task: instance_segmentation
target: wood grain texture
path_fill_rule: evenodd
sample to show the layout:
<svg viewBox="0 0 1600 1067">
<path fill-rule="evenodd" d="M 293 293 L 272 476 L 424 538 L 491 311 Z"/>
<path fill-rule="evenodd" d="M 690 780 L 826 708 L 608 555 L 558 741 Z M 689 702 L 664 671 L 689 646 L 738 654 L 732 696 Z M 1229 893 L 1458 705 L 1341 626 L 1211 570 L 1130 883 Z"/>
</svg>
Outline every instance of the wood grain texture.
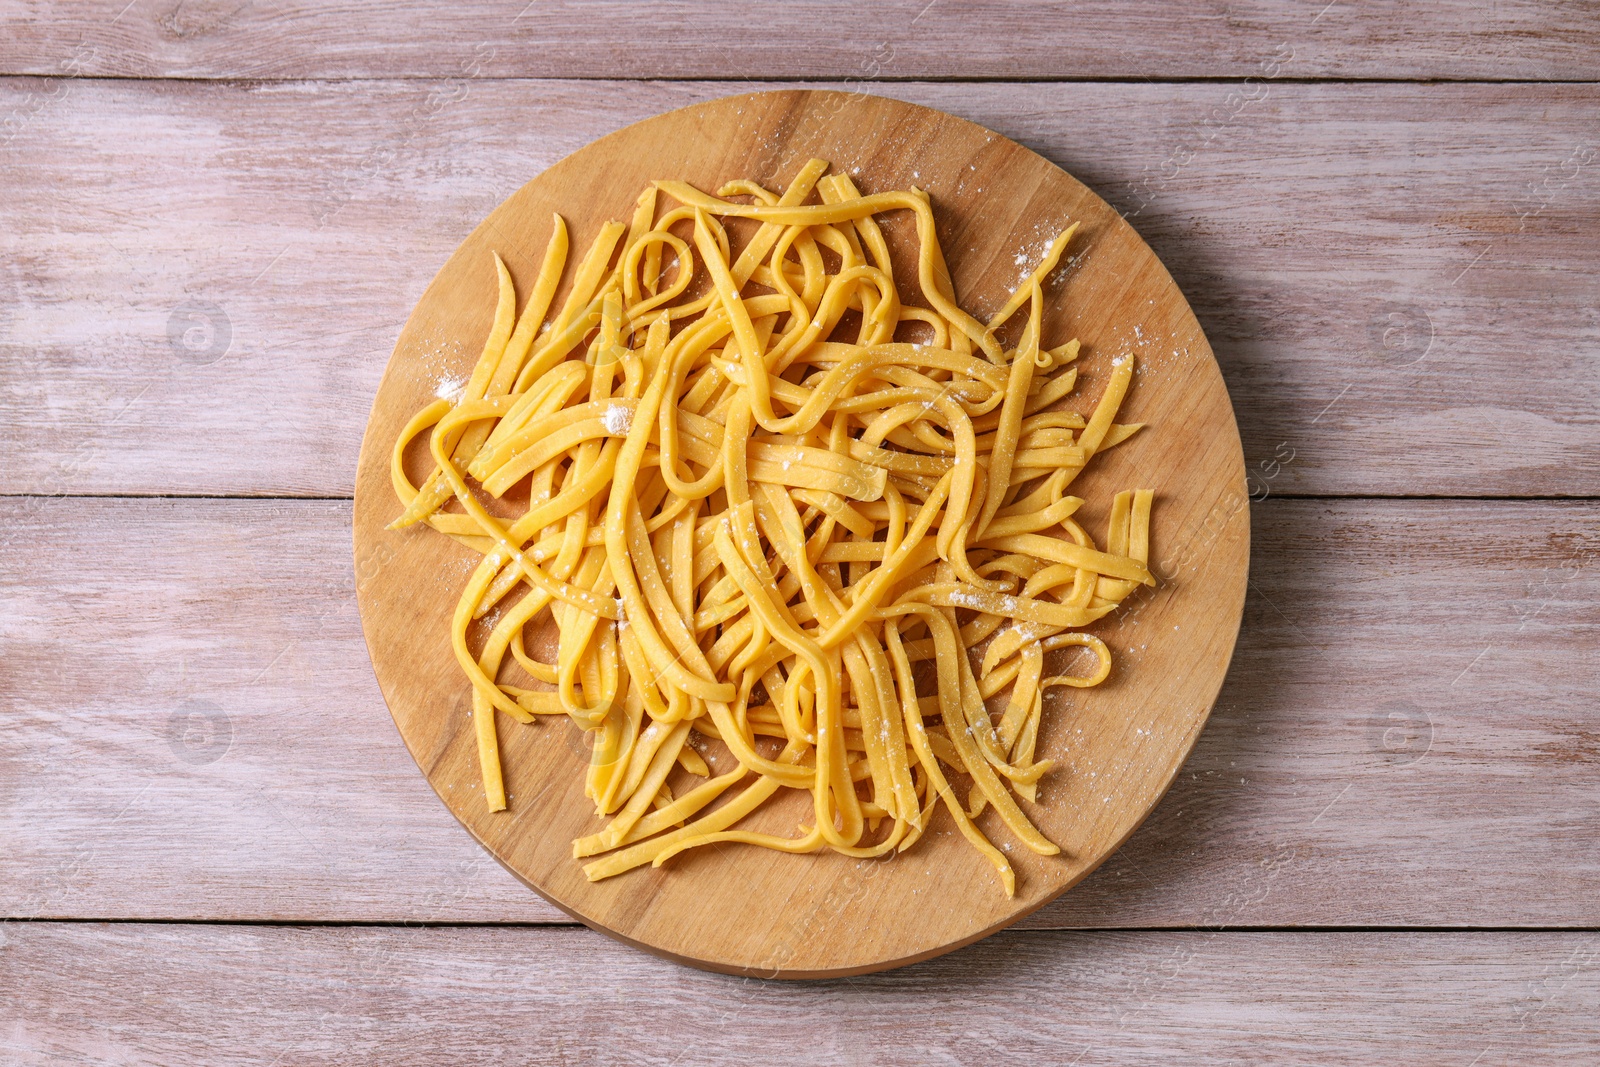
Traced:
<svg viewBox="0 0 1600 1067">
<path fill-rule="evenodd" d="M 1011 6 L 922 0 L 844 9 L 804 1 L 763 10 L 788 36 L 755 36 L 713 4 L 515 3 L 287 5 L 195 0 L 0 1 L 0 492 L 348 496 L 369 401 L 400 322 L 462 235 L 520 183 L 597 136 L 669 107 L 746 88 L 744 84 L 493 81 L 499 77 L 823 77 L 956 112 L 1043 151 L 1128 214 L 1178 278 L 1218 351 L 1244 431 L 1256 541 L 1246 629 L 1217 713 L 1169 798 L 1112 861 L 1025 927 L 1330 923 L 1600 925 L 1594 771 L 1600 750 L 1595 504 L 1279 501 L 1277 494 L 1595 495 L 1600 484 L 1595 138 L 1597 27 L 1590 5 L 1524 1 L 1383 6 L 1268 0 Z M 258 1063 L 885 1062 L 1272 1063 L 1595 1063 L 1597 1001 L 1593 934 L 1004 933 L 971 949 L 881 978 L 777 989 L 674 968 L 579 929 L 298 929 L 0 921 L 0 1063 Z M 400 748 L 364 659 L 348 562 L 350 506 L 337 502 L 57 500 L 0 501 L 0 916 L 392 922 L 560 922 L 459 830 Z M 1303 84 L 1328 78 L 1586 79 L 1590 85 Z M 1129 84 L 924 84 L 973 77 L 1130 79 Z M 396 78 L 247 85 L 226 78 Z M 1249 79 L 1236 84 L 1145 83 L 1177 76 Z M 171 74 L 212 83 L 95 81 Z"/>
<path fill-rule="evenodd" d="M 1294 54 L 1298 77 L 1590 79 L 1600 52 L 1600 32 L 1585 5 L 1523 0 L 1488 5 L 1458 0 L 1402 8 L 1263 0 L 1243 6 L 1212 0 L 1175 9 L 1161 2 L 1018 3 L 1001 0 L 900 0 L 863 6 L 805 1 L 763 7 L 753 20 L 745 11 L 702 1 L 644 5 L 621 2 L 458 3 L 447 10 L 429 2 L 240 5 L 222 0 L 92 0 L 67 7 L 38 0 L 8 0 L 0 9 L 0 72 L 185 78 L 384 77 L 879 78 L 1243 77 L 1260 74 L 1264 59 L 1282 49 Z"/>
<path fill-rule="evenodd" d="M 403 320 L 437 268 L 477 221 L 526 180 L 596 137 L 649 114 L 729 92 L 727 84 L 448 82 L 246 84 L 0 81 L 0 112 L 14 117 L 0 151 L 0 406 L 0 492 L 348 495 L 361 431 L 386 356 Z M 1225 371 L 1257 491 L 1329 494 L 1591 495 L 1600 492 L 1600 383 L 1593 279 L 1600 267 L 1592 221 L 1600 212 L 1595 86 L 1262 84 L 874 85 L 873 90 L 958 113 L 1037 149 L 1127 212 L 1189 297 Z"/>
<path fill-rule="evenodd" d="M 1199 325 L 1160 261 L 1111 207 L 1046 159 L 971 122 L 902 102 L 829 91 L 782 91 L 729 97 L 651 118 L 596 142 L 542 174 L 490 213 L 445 264 L 409 316 L 379 388 L 363 442 L 354 507 L 354 557 L 373 566 L 357 578 L 358 603 L 377 680 L 408 748 L 452 813 L 507 867 L 556 904 L 595 928 L 674 959 L 729 972 L 795 979 L 858 974 L 926 959 L 1009 925 L 1085 877 L 1130 835 L 1166 790 L 1199 734 L 1225 675 L 1242 611 L 1249 558 L 1248 495 L 1238 434 L 1225 386 Z M 571 844 L 606 827 L 583 790 L 591 755 L 561 716 L 528 729 L 496 715 L 509 809 L 498 814 L 485 805 L 475 726 L 468 714 L 440 714 L 440 706 L 470 699 L 470 688 L 447 637 L 459 597 L 435 594 L 438 576 L 477 566 L 479 555 L 426 528 L 385 529 L 401 510 L 390 475 L 394 443 L 415 413 L 438 399 L 442 375 L 465 381 L 472 365 L 438 355 L 442 345 L 475 346 L 491 329 L 498 253 L 521 294 L 532 290 L 557 211 L 573 233 L 568 283 L 591 236 L 664 174 L 709 191 L 742 177 L 782 190 L 811 158 L 826 159 L 868 194 L 923 186 L 947 189 L 937 216 L 953 286 L 979 321 L 989 322 L 1068 225 L 1078 225 L 1065 278 L 1046 287 L 1039 330 L 1045 346 L 1082 341 L 1069 408 L 1088 418 L 1116 363 L 1136 357 L 1135 383 L 1116 417 L 1153 428 L 1092 462 L 1072 484 L 1085 524 L 1103 529 L 1113 495 L 1132 487 L 1153 488 L 1159 501 L 1149 524 L 1152 552 L 1189 550 L 1182 572 L 1159 593 L 1142 593 L 1091 629 L 1106 642 L 1139 645 L 1143 663 L 1072 699 L 1059 689 L 1046 695 L 1039 747 L 1062 761 L 1064 771 L 1024 811 L 1060 855 L 1037 857 L 991 810 L 977 821 L 1016 872 L 1016 895 L 1005 893 L 990 861 L 965 840 L 945 811 L 913 849 L 877 863 L 824 851 L 796 858 L 760 848 L 716 847 L 687 852 L 666 865 L 592 883 Z M 929 305 L 916 281 L 922 248 L 906 211 L 880 215 L 897 286 L 908 304 Z M 809 790 L 790 790 L 738 823 L 736 828 L 796 838 L 816 819 Z M 534 655 L 555 663 L 557 629 L 547 615 Z M 717 775 L 735 767 L 731 753 L 717 745 Z M 1204 542 L 1178 532 L 1210 523 Z M 427 459 L 409 477 L 420 485 L 433 464 Z M 514 666 L 503 680 L 533 684 Z"/>
<path fill-rule="evenodd" d="M 992 1063 L 1000 1059 L 1078 1065 L 1195 1063 L 1432 1065 L 1591 1064 L 1600 1056 L 1600 937 L 1592 933 L 1003 933 L 970 949 L 893 974 L 838 981 L 778 985 L 682 969 L 614 944 L 587 930 L 258 928 L 39 923 L 0 927 L 0 1050 L 11 1065 L 197 1063 L 226 1067 L 294 1063 L 673 1064 L 907 1065 Z"/>
<path fill-rule="evenodd" d="M 1238 650 L 1212 720 L 1172 791 L 1131 841 L 1091 878 L 1027 921 L 1032 926 L 1326 925 L 1600 925 L 1600 824 L 1592 798 L 1600 745 L 1600 506 L 1583 503 L 1268 500 L 1253 504 L 1252 584 Z M 0 693 L 0 916 L 360 921 L 562 921 L 562 917 L 498 868 L 434 799 L 387 718 L 363 646 L 354 601 L 346 502 L 15 499 L 0 502 L 0 639 L 6 653 Z M 1164 575 L 1185 564 L 1181 555 L 1156 564 Z"/>
</svg>

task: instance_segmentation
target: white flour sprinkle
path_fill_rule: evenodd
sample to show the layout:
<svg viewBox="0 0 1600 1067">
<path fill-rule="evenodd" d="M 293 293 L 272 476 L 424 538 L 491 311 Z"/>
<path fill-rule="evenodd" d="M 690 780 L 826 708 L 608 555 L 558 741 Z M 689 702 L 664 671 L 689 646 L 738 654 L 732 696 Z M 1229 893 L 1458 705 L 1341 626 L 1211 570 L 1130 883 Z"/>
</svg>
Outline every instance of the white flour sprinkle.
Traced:
<svg viewBox="0 0 1600 1067">
<path fill-rule="evenodd" d="M 453 404 L 459 402 L 464 393 L 467 383 L 466 378 L 444 378 L 438 384 L 435 390 L 436 397 L 447 400 Z"/>
<path fill-rule="evenodd" d="M 625 435 L 631 431 L 633 412 L 632 408 L 622 404 L 613 403 L 608 406 L 602 418 L 602 422 L 608 433 L 615 435 Z"/>
</svg>

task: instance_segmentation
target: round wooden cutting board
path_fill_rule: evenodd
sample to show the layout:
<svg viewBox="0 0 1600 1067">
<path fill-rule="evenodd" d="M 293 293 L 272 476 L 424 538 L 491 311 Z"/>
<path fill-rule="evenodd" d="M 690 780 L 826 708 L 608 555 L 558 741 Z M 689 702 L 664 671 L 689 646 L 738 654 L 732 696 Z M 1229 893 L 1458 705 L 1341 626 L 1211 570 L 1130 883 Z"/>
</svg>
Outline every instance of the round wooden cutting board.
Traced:
<svg viewBox="0 0 1600 1067">
<path fill-rule="evenodd" d="M 968 121 L 893 100 L 839 92 L 784 91 L 731 97 L 671 112 L 608 135 L 548 169 L 505 201 L 468 237 L 431 283 L 401 333 L 374 403 L 361 454 L 353 522 L 359 607 L 376 675 L 406 745 L 448 808 L 499 861 L 557 906 L 597 930 L 671 959 L 720 971 L 794 978 L 857 974 L 914 962 L 972 942 L 1035 910 L 1087 875 L 1131 834 L 1167 789 L 1199 734 L 1223 680 L 1241 618 L 1247 576 L 1248 502 L 1240 441 L 1222 377 L 1194 315 L 1162 264 L 1126 222 L 1090 190 L 1036 153 Z M 1160 579 L 1092 628 L 1113 648 L 1114 673 L 1097 689 L 1049 691 L 1037 755 L 1059 761 L 1026 811 L 1063 853 L 1040 858 L 1012 838 L 989 810 L 978 822 L 1017 868 L 1017 894 L 1008 900 L 991 865 L 959 836 L 942 807 L 928 834 L 904 855 L 861 861 L 827 852 L 797 857 L 745 846 L 708 847 L 598 883 L 587 882 L 570 842 L 603 826 L 583 792 L 587 740 L 566 718 L 548 718 L 530 727 L 498 719 L 510 810 L 486 812 L 477 764 L 468 686 L 448 647 L 450 613 L 477 557 L 431 529 L 384 530 L 399 511 L 387 469 L 392 444 L 406 420 L 448 382 L 468 376 L 492 322 L 497 251 L 524 295 L 533 280 L 557 211 L 568 221 L 576 259 L 605 220 L 627 220 L 637 195 L 651 179 L 683 179 L 708 192 L 737 177 L 780 189 L 811 156 L 851 174 L 864 193 L 917 186 L 929 191 L 960 304 L 986 320 L 1069 221 L 1082 226 L 1045 293 L 1044 343 L 1081 339 L 1080 380 L 1068 406 L 1088 414 L 1116 357 L 1133 353 L 1139 370 L 1118 421 L 1149 423 L 1144 432 L 1094 460 L 1071 491 L 1089 502 L 1077 516 L 1102 543 L 1112 495 L 1123 488 L 1155 489 L 1151 568 Z M 785 790 L 754 825 L 792 834 L 809 811 L 809 795 Z M 915 264 L 915 231 L 891 214 L 884 225 L 898 264 Z M 897 280 L 909 303 L 922 303 L 910 272 Z M 410 477 L 426 474 L 420 451 Z"/>
</svg>

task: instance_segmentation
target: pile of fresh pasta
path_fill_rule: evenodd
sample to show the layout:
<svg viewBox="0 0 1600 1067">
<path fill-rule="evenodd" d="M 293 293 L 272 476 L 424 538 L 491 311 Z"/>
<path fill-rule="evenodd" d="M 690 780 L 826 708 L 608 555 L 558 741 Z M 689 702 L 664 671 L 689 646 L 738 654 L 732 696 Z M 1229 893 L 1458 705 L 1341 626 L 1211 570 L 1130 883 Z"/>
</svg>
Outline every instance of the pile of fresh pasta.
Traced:
<svg viewBox="0 0 1600 1067">
<path fill-rule="evenodd" d="M 1064 405 L 1076 385 L 1077 341 L 1047 347 L 1041 333 L 1042 289 L 1074 232 L 1061 233 L 999 311 L 983 323 L 958 307 L 925 191 L 860 192 L 849 178 L 812 159 L 782 192 L 735 180 L 711 196 L 679 181 L 658 181 L 640 195 L 630 224 L 607 223 L 577 265 L 564 301 L 550 314 L 568 259 L 568 234 L 560 217 L 519 315 L 513 278 L 498 257 L 498 303 L 483 353 L 465 386 L 416 413 L 396 441 L 390 470 L 404 510 L 391 529 L 423 522 L 483 555 L 456 603 L 450 640 L 469 682 L 485 799 L 491 811 L 506 807 L 495 712 L 525 724 L 564 714 L 588 735 L 587 794 L 605 825 L 573 846 L 594 881 L 716 842 L 871 858 L 913 846 L 942 802 L 959 831 L 995 866 L 1008 897 L 1016 888 L 1012 865 L 974 821 L 990 806 L 1007 832 L 1040 855 L 1059 851 L 1023 812 L 1053 761 L 1035 757 L 1046 690 L 1097 685 L 1112 667 L 1107 645 L 1084 629 L 1147 584 L 1151 491 L 1116 493 L 1103 549 L 1073 517 L 1083 502 L 1066 491 L 1092 458 L 1140 429 L 1114 422 L 1135 370 L 1131 356 L 1114 361 L 1087 416 Z M 880 215 L 914 219 L 919 303 L 898 291 Z M 787 836 L 738 828 L 743 820 L 784 789 L 810 793 L 810 813 Z M 1045 677 L 1046 656 L 1070 645 L 1092 652 L 1093 670 Z M 420 487 L 409 482 L 403 458 L 424 433 L 435 466 Z M 536 657 L 525 632 L 558 633 L 553 664 Z"/>
</svg>

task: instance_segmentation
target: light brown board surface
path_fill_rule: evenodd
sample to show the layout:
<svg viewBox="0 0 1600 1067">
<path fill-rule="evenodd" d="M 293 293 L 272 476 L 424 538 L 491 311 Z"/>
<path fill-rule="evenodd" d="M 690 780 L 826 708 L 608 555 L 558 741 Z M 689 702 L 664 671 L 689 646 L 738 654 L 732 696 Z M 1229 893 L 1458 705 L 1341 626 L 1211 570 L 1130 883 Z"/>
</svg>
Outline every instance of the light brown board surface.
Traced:
<svg viewBox="0 0 1600 1067">
<path fill-rule="evenodd" d="M 1238 436 L 1225 387 L 1199 325 L 1162 265 L 1113 209 L 1044 158 L 970 122 L 900 102 L 827 91 L 744 94 L 695 105 L 630 126 L 560 162 L 490 213 L 442 268 L 407 321 L 378 392 L 363 444 L 353 512 L 358 602 L 377 680 L 407 746 L 450 811 L 505 865 L 557 905 L 596 928 L 672 958 L 734 973 L 802 978 L 861 973 L 928 958 L 1010 924 L 1080 880 L 1125 840 L 1165 791 L 1200 731 L 1225 674 L 1242 610 L 1248 563 L 1247 491 Z M 1112 495 L 1130 487 L 1153 487 L 1160 502 L 1151 519 L 1151 553 L 1175 553 L 1167 586 L 1136 598 L 1092 629 L 1107 641 L 1138 645 L 1138 667 L 1123 659 L 1107 682 L 1073 700 L 1049 694 L 1039 742 L 1064 768 L 1025 811 L 1061 855 L 1038 858 L 990 812 L 977 821 L 1016 871 L 1016 894 L 1008 898 L 990 863 L 940 816 L 915 848 L 877 862 L 823 852 L 795 858 L 761 848 L 717 847 L 687 852 L 665 867 L 590 882 L 570 843 L 604 828 L 583 790 L 589 755 L 563 718 L 498 726 L 509 809 L 493 814 L 485 804 L 468 685 L 446 637 L 458 595 L 436 592 L 441 577 L 464 575 L 479 557 L 425 527 L 386 530 L 400 508 L 390 481 L 393 443 L 414 414 L 472 367 L 453 352 L 479 347 L 490 326 L 497 253 L 521 290 L 531 289 L 557 211 L 582 249 L 606 220 L 627 217 L 639 192 L 664 173 L 707 191 L 743 176 L 782 189 L 810 157 L 826 159 L 868 194 L 922 185 L 948 190 L 934 216 L 954 287 L 981 322 L 989 320 L 1069 223 L 1080 224 L 1064 279 L 1048 286 L 1040 329 L 1049 346 L 1080 339 L 1079 387 L 1067 402 L 1087 418 L 1116 361 L 1135 358 L 1135 382 L 1117 417 L 1153 427 L 1092 463 L 1071 486 L 1087 503 L 1080 520 L 1102 528 Z M 912 267 L 921 251 L 905 212 L 885 212 L 882 227 L 906 302 L 925 304 Z M 804 791 L 790 791 L 737 826 L 793 838 L 807 815 Z M 547 624 L 538 658 L 554 662 L 554 627 Z"/>
<path fill-rule="evenodd" d="M 1203 925 L 1600 925 L 1600 842 L 1593 799 L 1600 684 L 1600 506 L 1591 503 L 1267 501 L 1253 505 L 1252 584 L 1238 650 L 1212 719 L 1170 795 L 1109 864 L 1026 923 L 1117 927 Z M 348 503 L 162 500 L 0 500 L 0 624 L 7 655 L 0 697 L 0 915 L 223 920 L 390 921 L 566 921 L 500 869 L 449 817 L 399 743 L 367 663 L 354 602 Z M 62 652 L 92 638 L 93 670 Z"/>
<path fill-rule="evenodd" d="M 74 82 L 0 81 L 0 114 L 16 114 L 17 130 L 0 149 L 6 194 L 0 205 L 0 447 L 0 492 L 349 494 L 369 404 L 399 327 L 438 267 L 477 221 L 522 183 L 591 139 L 655 112 L 732 91 L 726 84 L 376 82 L 267 85 Z M 1043 153 L 1123 210 L 1172 271 L 1214 345 L 1238 413 L 1253 484 L 1276 493 L 1552 495 L 1600 493 L 1600 376 L 1593 372 L 1600 179 L 1594 86 L 1268 84 L 1246 102 L 1238 85 L 877 85 L 869 88 L 969 117 Z"/>
<path fill-rule="evenodd" d="M 62 1063 L 257 1065 L 341 1063 L 674 1064 L 908 1065 L 989 1063 L 1002 1056 L 1049 1064 L 1285 1063 L 1418 1065 L 1591 1065 L 1600 1054 L 1592 1017 L 1600 1008 L 1600 937 L 1582 933 L 1003 933 L 967 950 L 898 972 L 841 982 L 777 984 L 692 971 L 628 950 L 586 930 L 158 927 L 43 923 L 0 926 L 0 1051 L 17 1067 Z"/>
<path fill-rule="evenodd" d="M 743 9 L 703 1 L 647 6 L 621 2 L 457 3 L 444 15 L 434 3 L 239 4 L 225 0 L 191 0 L 175 5 L 145 0 L 94 0 L 58 9 L 37 0 L 9 0 L 0 10 L 0 72 L 191 78 L 375 77 L 802 78 L 1143 78 L 1259 76 L 1272 56 L 1293 55 L 1298 77 L 1591 79 L 1600 53 L 1600 31 L 1584 4 L 1515 0 L 1490 5 L 1460 0 L 1402 7 L 1264 0 L 1241 5 L 1212 0 L 1176 8 L 1156 0 L 1059 4 L 917 0 L 845 6 L 808 0 Z"/>
</svg>

